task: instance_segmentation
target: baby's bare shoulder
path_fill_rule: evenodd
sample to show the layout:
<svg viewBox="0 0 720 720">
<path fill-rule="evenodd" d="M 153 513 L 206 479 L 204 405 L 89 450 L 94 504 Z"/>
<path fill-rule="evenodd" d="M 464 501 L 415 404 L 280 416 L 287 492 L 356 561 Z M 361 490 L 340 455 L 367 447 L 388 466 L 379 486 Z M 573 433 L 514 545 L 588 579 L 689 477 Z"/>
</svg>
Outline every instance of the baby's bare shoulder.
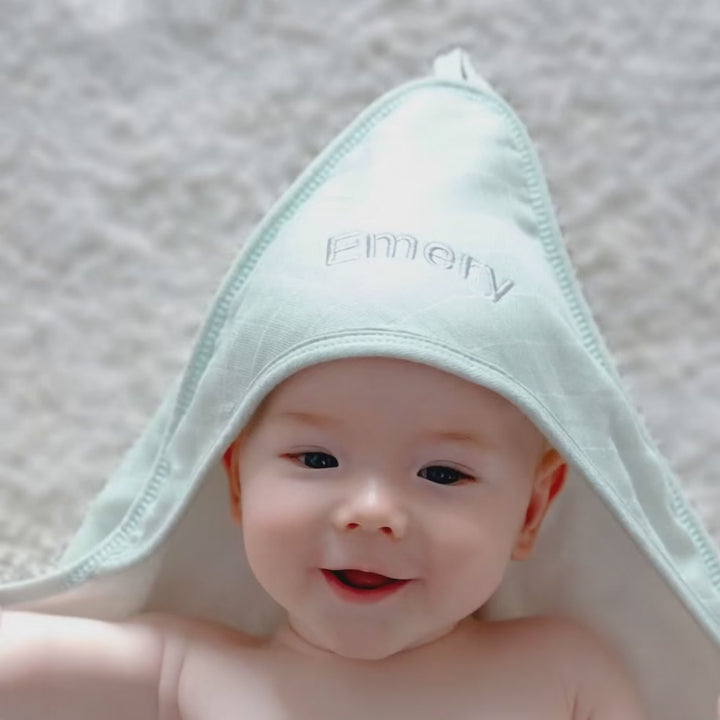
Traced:
<svg viewBox="0 0 720 720">
<path fill-rule="evenodd" d="M 602 648 L 605 644 L 598 634 L 583 624 L 567 617 L 552 615 L 524 617 L 502 621 L 495 624 L 498 632 L 510 642 L 518 641 L 530 647 L 534 647 L 545 656 L 549 653 L 557 660 L 577 652 L 587 652 L 592 649 Z"/>
<path fill-rule="evenodd" d="M 519 641 L 527 641 L 528 652 L 544 662 L 551 661 L 555 669 L 562 672 L 566 686 L 574 696 L 573 720 L 585 720 L 590 717 L 600 720 L 645 720 L 646 716 L 635 684 L 626 665 L 608 641 L 595 631 L 580 623 L 570 619 L 554 616 L 544 616 L 511 621 L 506 630 Z"/>
</svg>

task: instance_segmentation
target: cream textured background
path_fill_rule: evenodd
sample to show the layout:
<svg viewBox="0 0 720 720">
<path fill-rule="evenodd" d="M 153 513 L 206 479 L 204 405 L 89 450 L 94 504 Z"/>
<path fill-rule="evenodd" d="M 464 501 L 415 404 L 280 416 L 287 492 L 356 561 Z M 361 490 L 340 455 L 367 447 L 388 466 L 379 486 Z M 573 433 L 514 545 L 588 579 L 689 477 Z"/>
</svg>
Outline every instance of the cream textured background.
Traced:
<svg viewBox="0 0 720 720">
<path fill-rule="evenodd" d="M 608 0 L 601 2 L 558 0 L 372 1 L 106 0 L 0 0 L 0 580 L 32 576 L 55 561 L 77 527 L 86 506 L 142 427 L 187 359 L 201 318 L 232 258 L 263 214 L 321 148 L 374 98 L 404 81 L 428 72 L 435 53 L 460 43 L 470 51 L 476 66 L 518 111 L 539 148 L 569 248 L 588 298 L 633 397 L 715 538 L 720 538 L 720 491 L 715 480 L 720 464 L 720 138 L 720 7 L 715 0 Z"/>
</svg>

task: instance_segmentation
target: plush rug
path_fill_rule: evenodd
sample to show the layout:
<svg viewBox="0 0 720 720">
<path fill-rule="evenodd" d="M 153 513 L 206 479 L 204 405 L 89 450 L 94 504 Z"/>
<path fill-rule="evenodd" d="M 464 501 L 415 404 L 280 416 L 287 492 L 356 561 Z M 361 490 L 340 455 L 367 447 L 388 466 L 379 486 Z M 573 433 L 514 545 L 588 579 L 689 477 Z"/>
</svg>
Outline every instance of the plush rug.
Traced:
<svg viewBox="0 0 720 720">
<path fill-rule="evenodd" d="M 720 144 L 717 137 L 720 112 L 720 6 L 711 0 L 589 3 L 564 0 L 371 1 L 121 0 L 8 0 L 0 5 L 0 522 L 0 580 L 25 578 L 41 572 L 56 560 L 79 524 L 87 505 L 141 429 L 189 355 L 198 325 L 226 269 L 253 227 L 308 162 L 370 101 L 401 82 L 428 72 L 434 54 L 458 44 L 469 50 L 477 68 L 518 111 L 538 146 L 577 273 L 633 399 L 714 538 L 720 537 L 720 351 Z"/>
</svg>

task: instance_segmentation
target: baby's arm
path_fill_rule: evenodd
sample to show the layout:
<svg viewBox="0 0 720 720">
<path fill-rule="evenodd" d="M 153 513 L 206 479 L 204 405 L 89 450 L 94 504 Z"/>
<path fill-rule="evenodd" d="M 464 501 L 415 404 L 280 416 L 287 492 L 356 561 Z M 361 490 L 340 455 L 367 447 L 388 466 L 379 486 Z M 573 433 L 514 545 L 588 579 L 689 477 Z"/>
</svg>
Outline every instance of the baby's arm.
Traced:
<svg viewBox="0 0 720 720">
<path fill-rule="evenodd" d="M 94 720 L 100 716 L 105 720 L 171 720 L 174 704 L 173 698 L 163 696 L 163 675 L 164 637 L 160 616 L 145 615 L 120 623 L 0 610 L 0 719 L 5 720 Z"/>
</svg>

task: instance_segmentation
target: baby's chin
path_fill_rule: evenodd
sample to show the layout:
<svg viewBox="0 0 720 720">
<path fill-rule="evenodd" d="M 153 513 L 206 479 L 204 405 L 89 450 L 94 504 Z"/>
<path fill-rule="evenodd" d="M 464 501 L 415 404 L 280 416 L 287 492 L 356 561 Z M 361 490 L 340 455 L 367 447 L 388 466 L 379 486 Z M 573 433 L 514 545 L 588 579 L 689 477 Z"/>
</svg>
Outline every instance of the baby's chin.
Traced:
<svg viewBox="0 0 720 720">
<path fill-rule="evenodd" d="M 380 661 L 406 657 L 414 653 L 420 653 L 453 634 L 454 626 L 433 630 L 424 628 L 419 632 L 411 633 L 375 632 L 359 629 L 353 633 L 346 628 L 337 633 L 319 632 L 317 638 L 309 640 L 315 649 L 349 661 Z"/>
</svg>

